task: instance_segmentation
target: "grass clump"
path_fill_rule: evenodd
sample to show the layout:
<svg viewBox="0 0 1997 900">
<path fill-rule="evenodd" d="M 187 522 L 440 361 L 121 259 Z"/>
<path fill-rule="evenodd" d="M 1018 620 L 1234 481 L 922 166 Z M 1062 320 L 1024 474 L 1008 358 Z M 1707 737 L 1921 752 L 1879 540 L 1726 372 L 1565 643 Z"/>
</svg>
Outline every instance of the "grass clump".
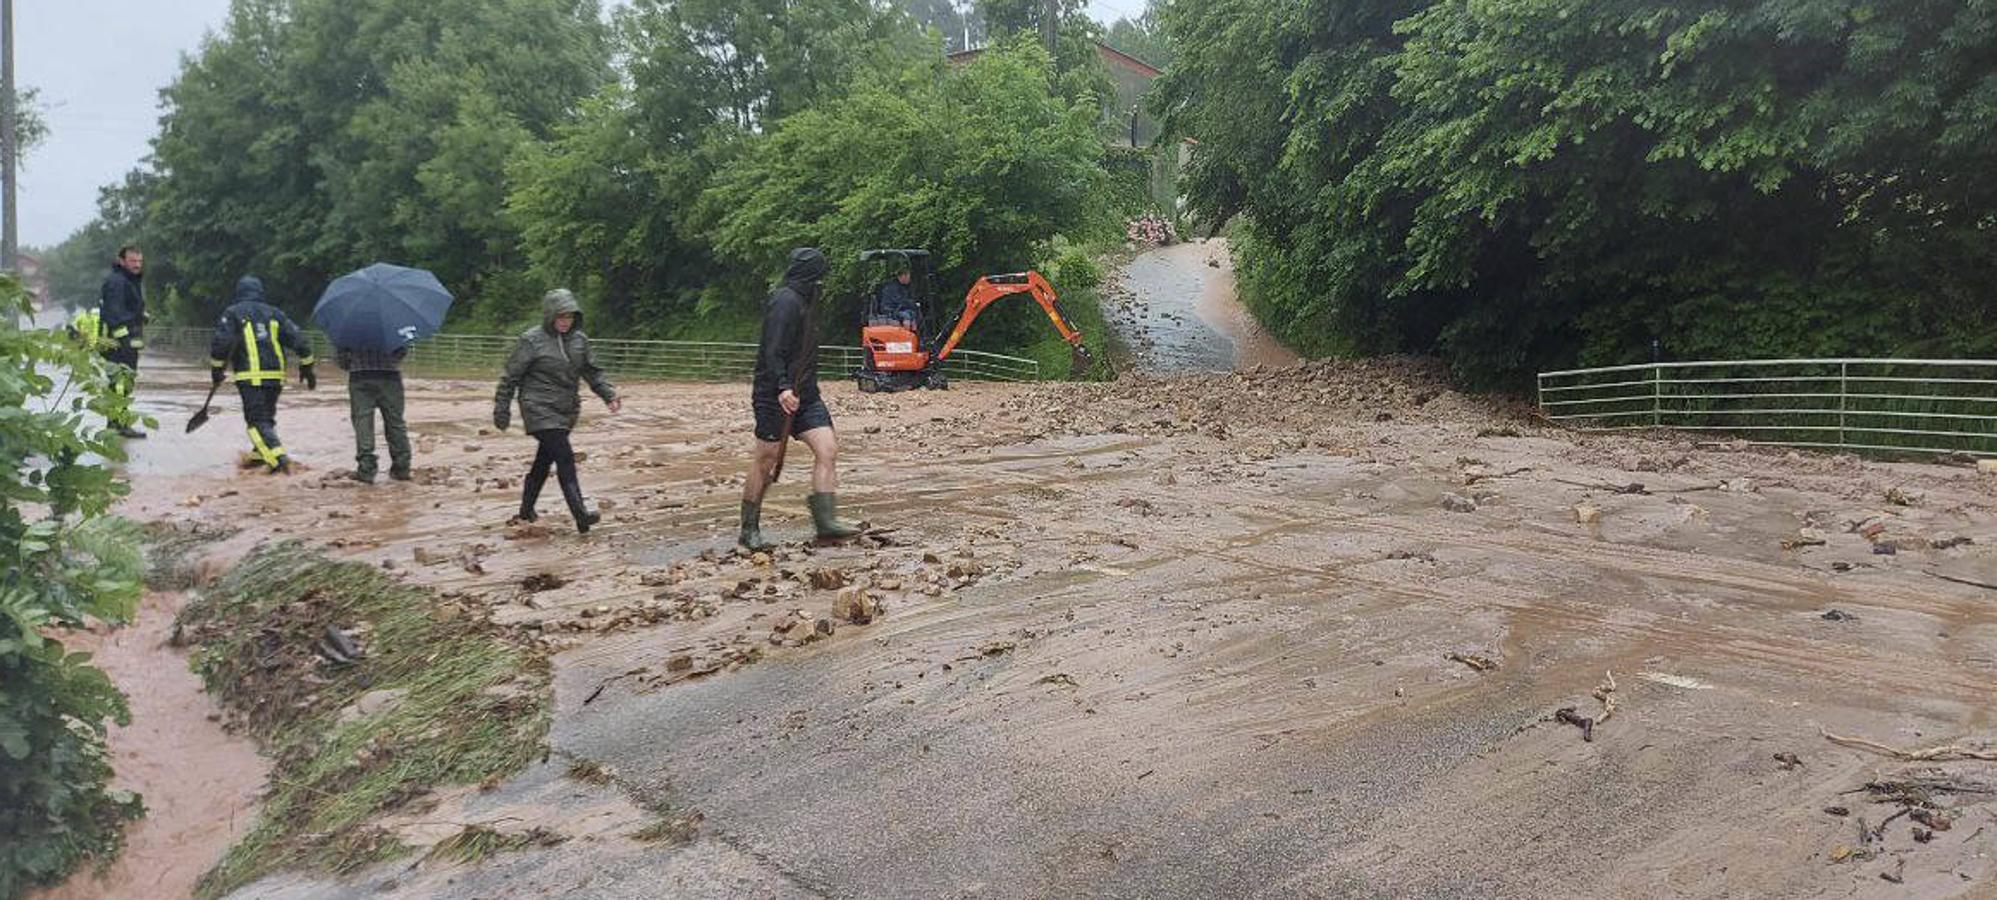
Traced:
<svg viewBox="0 0 1997 900">
<path fill-rule="evenodd" d="M 217 897 L 272 872 L 299 868 L 344 873 L 410 850 L 371 821 L 440 786 L 488 783 L 543 757 L 549 718 L 549 669 L 545 657 L 426 590 L 404 585 L 363 564 L 332 561 L 292 541 L 258 549 L 184 610 L 179 623 L 196 649 L 194 667 L 229 712 L 232 725 L 257 737 L 274 760 L 271 789 L 257 824 L 200 883 L 199 895 Z M 371 691 L 398 691 L 400 701 L 365 716 L 346 709 L 360 696 Z M 335 634 L 360 653 L 351 663 L 331 661 L 345 655 Z"/>
<path fill-rule="evenodd" d="M 425 857 L 426 861 L 465 864 L 475 863 L 500 853 L 534 847 L 551 847 L 565 842 L 567 838 L 555 832 L 539 827 L 520 833 L 506 833 L 481 825 L 467 825 L 455 834 L 434 845 Z"/>
<path fill-rule="evenodd" d="M 144 546 L 146 566 L 144 580 L 146 588 L 153 591 L 168 591 L 185 590 L 194 587 L 196 551 L 210 544 L 233 536 L 237 530 L 223 526 L 205 525 L 197 522 L 181 523 L 158 521 L 141 525 L 141 535 Z"/>
<path fill-rule="evenodd" d="M 676 845 L 691 843 L 698 835 L 704 815 L 697 810 L 678 815 L 660 819 L 629 836 L 634 840 L 646 843 Z"/>
<path fill-rule="evenodd" d="M 572 762 L 566 773 L 569 778 L 595 786 L 604 786 L 611 783 L 612 777 L 609 770 L 596 761 L 582 758 L 578 758 Z"/>
</svg>

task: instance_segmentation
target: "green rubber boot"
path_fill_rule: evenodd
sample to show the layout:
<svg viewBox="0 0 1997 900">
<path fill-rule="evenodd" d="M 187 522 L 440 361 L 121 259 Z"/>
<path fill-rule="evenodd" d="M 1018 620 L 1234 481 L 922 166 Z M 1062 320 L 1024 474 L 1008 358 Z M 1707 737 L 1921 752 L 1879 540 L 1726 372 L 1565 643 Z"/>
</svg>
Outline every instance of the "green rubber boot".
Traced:
<svg viewBox="0 0 1997 900">
<path fill-rule="evenodd" d="M 774 545 L 765 539 L 760 529 L 760 518 L 761 504 L 744 500 L 741 505 L 741 521 L 737 544 L 753 553 L 771 550 Z"/>
<path fill-rule="evenodd" d="M 861 533 L 859 527 L 838 519 L 836 495 L 829 492 L 809 494 L 808 505 L 815 525 L 818 538 L 822 540 L 835 540 L 853 538 Z"/>
</svg>

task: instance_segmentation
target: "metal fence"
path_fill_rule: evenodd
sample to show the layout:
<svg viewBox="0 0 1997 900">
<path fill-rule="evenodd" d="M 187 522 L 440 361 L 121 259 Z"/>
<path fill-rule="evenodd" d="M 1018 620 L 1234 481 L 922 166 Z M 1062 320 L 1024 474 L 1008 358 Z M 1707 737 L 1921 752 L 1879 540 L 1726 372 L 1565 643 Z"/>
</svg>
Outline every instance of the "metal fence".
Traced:
<svg viewBox="0 0 1997 900">
<path fill-rule="evenodd" d="M 1725 433 L 1745 437 L 1749 443 L 1895 454 L 1958 454 L 1997 456 L 1997 360 L 1798 359 L 1738 361 L 1672 362 L 1540 373 L 1538 377 L 1538 405 L 1549 420 L 1590 431 L 1658 429 Z"/>
<path fill-rule="evenodd" d="M 747 379 L 753 370 L 757 348 L 753 343 L 590 339 L 602 367 L 616 376 L 638 380 L 727 381 Z M 498 335 L 438 334 L 416 344 L 405 361 L 405 371 L 446 377 L 496 375 L 518 338 Z M 1041 380 L 1040 366 L 1036 360 L 976 351 L 956 350 L 941 369 L 951 379 L 1018 382 Z M 147 337 L 150 350 L 181 354 L 206 354 L 211 333 L 208 329 L 184 328 L 149 328 Z M 852 346 L 823 346 L 819 348 L 819 372 L 824 379 L 844 378 L 862 365 L 861 348 Z M 311 332 L 316 355 L 330 358 L 331 350 L 323 334 Z"/>
</svg>

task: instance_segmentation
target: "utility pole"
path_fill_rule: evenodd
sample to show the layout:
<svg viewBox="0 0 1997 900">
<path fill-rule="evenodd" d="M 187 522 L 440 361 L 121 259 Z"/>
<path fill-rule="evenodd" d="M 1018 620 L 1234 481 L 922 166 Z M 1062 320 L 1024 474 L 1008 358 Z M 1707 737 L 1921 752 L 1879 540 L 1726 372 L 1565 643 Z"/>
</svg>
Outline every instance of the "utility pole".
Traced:
<svg viewBox="0 0 1997 900">
<path fill-rule="evenodd" d="M 16 183 L 18 165 L 17 96 L 14 71 L 14 52 L 15 44 L 13 0 L 0 0 L 0 158 L 0 181 L 0 216 L 4 216 L 4 225 L 0 225 L 0 270 L 14 271 L 18 270 L 18 241 Z"/>
<path fill-rule="evenodd" d="M 1058 28 L 1059 24 L 1060 0 L 1044 0 L 1041 24 L 1042 39 L 1050 55 L 1058 58 Z"/>
</svg>

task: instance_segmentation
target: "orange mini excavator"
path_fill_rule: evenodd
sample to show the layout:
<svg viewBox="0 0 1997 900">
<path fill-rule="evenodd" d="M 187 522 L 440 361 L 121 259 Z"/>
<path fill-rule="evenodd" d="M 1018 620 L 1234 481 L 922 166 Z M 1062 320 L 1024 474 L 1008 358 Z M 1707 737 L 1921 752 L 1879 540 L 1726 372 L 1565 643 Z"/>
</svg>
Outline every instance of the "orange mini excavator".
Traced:
<svg viewBox="0 0 1997 900">
<path fill-rule="evenodd" d="M 862 263 L 891 262 L 895 271 L 907 271 L 911 277 L 905 286 L 894 276 L 880 283 L 864 303 L 862 327 L 862 365 L 855 375 L 861 392 L 894 392 L 923 387 L 942 390 L 948 383 L 941 369 L 981 312 L 996 300 L 1014 294 L 1029 294 L 1041 307 L 1073 351 L 1072 371 L 1078 374 L 1088 369 L 1092 361 L 1081 336 L 1058 310 L 1056 292 L 1037 271 L 982 276 L 970 287 L 956 319 L 924 340 L 924 327 L 935 306 L 935 274 L 931 253 L 920 249 L 878 249 L 861 252 Z"/>
</svg>

